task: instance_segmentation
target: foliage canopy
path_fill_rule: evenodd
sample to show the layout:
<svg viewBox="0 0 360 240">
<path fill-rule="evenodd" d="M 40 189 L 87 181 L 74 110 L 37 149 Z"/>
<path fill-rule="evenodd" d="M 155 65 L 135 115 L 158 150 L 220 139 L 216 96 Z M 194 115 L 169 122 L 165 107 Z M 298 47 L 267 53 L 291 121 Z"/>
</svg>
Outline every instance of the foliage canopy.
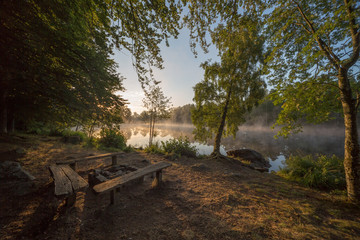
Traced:
<svg viewBox="0 0 360 240">
<path fill-rule="evenodd" d="M 192 118 L 193 122 L 196 127 L 194 131 L 196 139 L 204 141 L 212 137 L 216 133 L 214 152 L 218 153 L 221 136 L 235 135 L 238 130 L 238 126 L 245 121 L 245 113 L 251 110 L 265 94 L 265 84 L 260 75 L 260 67 L 262 60 L 262 53 L 263 39 L 258 34 L 258 29 L 254 28 L 254 20 L 248 17 L 240 18 L 238 22 L 232 22 L 225 25 L 219 25 L 212 34 L 212 39 L 219 51 L 221 58 L 221 63 L 215 63 L 211 64 L 207 62 L 201 64 L 205 71 L 204 79 L 194 87 L 195 97 L 194 96 L 195 107 L 192 111 Z"/>
</svg>

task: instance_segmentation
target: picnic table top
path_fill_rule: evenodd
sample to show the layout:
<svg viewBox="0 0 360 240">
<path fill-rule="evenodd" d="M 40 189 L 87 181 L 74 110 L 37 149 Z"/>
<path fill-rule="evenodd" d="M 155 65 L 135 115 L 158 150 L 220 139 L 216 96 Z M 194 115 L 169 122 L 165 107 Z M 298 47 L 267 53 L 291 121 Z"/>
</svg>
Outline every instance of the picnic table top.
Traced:
<svg viewBox="0 0 360 240">
<path fill-rule="evenodd" d="M 73 159 L 60 161 L 57 161 L 56 164 L 61 165 L 63 165 L 75 163 L 85 161 L 99 159 L 109 157 L 116 156 L 124 154 L 124 152 L 117 152 L 113 153 L 109 153 L 97 155 L 84 157 L 80 158 Z"/>
<path fill-rule="evenodd" d="M 59 196 L 62 195 L 66 195 L 71 194 L 76 191 L 86 187 L 88 187 L 89 184 L 68 165 L 51 165 L 50 168 L 52 174 L 55 181 L 55 195 Z"/>
<path fill-rule="evenodd" d="M 153 164 L 143 168 L 141 168 L 133 172 L 115 178 L 105 182 L 99 184 L 94 186 L 93 189 L 96 193 L 101 193 L 109 191 L 125 183 L 142 177 L 149 174 L 163 169 L 172 165 L 171 163 L 163 162 L 158 162 L 160 163 Z"/>
</svg>

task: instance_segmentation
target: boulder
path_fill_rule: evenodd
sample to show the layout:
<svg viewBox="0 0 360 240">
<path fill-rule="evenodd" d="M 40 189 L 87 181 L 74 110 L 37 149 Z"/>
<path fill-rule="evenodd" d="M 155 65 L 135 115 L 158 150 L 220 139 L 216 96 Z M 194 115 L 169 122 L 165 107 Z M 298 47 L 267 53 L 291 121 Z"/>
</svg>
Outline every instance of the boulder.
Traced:
<svg viewBox="0 0 360 240">
<path fill-rule="evenodd" d="M 24 196 L 35 191 L 35 186 L 34 182 L 30 181 L 24 181 L 26 182 L 20 181 L 18 181 L 13 187 L 11 190 L 14 194 L 14 195 L 19 196 Z"/>
<path fill-rule="evenodd" d="M 21 167 L 20 163 L 13 161 L 4 161 L 0 163 L 0 183 L 4 184 L 0 187 L 8 190 L 5 190 L 12 193 L 16 196 L 23 196 L 32 192 L 36 189 L 34 187 L 35 185 L 33 181 L 35 177 Z"/>
<path fill-rule="evenodd" d="M 261 171 L 267 171 L 271 166 L 269 162 L 258 152 L 250 149 L 237 149 L 239 150 L 228 151 L 227 154 L 230 157 L 238 158 L 241 160 L 250 162 L 249 166 L 254 169 L 258 170 L 261 169 Z"/>
<path fill-rule="evenodd" d="M 26 152 L 24 148 L 18 147 L 20 148 L 17 148 L 14 150 L 17 154 L 22 155 L 26 153 L 24 152 Z"/>
<path fill-rule="evenodd" d="M 0 162 L 0 179 L 20 179 L 29 180 L 31 181 L 35 179 L 35 177 L 33 176 L 21 167 L 21 166 L 18 162 L 10 161 L 3 161 L 5 162 Z"/>
</svg>

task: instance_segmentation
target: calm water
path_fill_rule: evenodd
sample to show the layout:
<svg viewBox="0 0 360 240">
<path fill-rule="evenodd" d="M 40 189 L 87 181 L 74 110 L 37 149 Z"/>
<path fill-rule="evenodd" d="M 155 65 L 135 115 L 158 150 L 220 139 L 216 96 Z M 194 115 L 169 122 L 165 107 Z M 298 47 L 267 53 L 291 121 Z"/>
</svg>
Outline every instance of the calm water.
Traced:
<svg viewBox="0 0 360 240">
<path fill-rule="evenodd" d="M 226 151 L 244 148 L 252 149 L 261 153 L 265 158 L 269 159 L 271 166 L 270 171 L 278 171 L 280 166 L 283 166 L 285 160 L 289 155 L 321 154 L 336 155 L 343 158 L 344 142 L 344 131 L 341 129 L 314 127 L 316 128 L 305 128 L 304 132 L 292 136 L 287 139 L 282 138 L 274 139 L 275 132 L 268 128 L 241 127 L 236 136 L 236 138 L 230 137 L 222 139 L 221 153 L 226 155 Z M 192 132 L 194 128 L 192 125 L 180 125 L 160 124 L 155 126 L 157 135 L 153 141 L 164 141 L 182 136 L 187 136 L 192 143 L 198 148 L 200 154 L 209 155 L 213 149 L 213 141 L 209 141 L 205 144 L 198 143 L 194 139 Z M 148 143 L 149 136 L 148 133 L 148 126 L 145 124 L 124 124 L 120 127 L 127 138 L 127 143 L 135 147 L 145 147 Z"/>
</svg>

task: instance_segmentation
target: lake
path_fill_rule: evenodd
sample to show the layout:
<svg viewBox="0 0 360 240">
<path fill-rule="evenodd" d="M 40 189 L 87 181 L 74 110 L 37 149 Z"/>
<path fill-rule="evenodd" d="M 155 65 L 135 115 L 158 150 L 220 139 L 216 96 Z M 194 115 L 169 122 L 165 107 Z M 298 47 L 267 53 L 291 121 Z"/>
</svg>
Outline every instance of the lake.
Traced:
<svg viewBox="0 0 360 240">
<path fill-rule="evenodd" d="M 264 157 L 268 159 L 271 165 L 270 171 L 278 171 L 279 167 L 283 166 L 285 159 L 291 155 L 323 154 L 330 155 L 335 155 L 339 157 L 343 157 L 344 145 L 344 130 L 340 128 L 331 128 L 315 126 L 314 128 L 305 127 L 303 132 L 298 134 L 293 135 L 286 139 L 281 137 L 275 140 L 276 131 L 265 127 L 248 127 L 242 126 L 237 133 L 235 139 L 232 137 L 222 138 L 221 154 L 226 155 L 226 151 L 245 148 L 252 149 L 261 153 Z M 204 144 L 195 141 L 192 132 L 195 126 L 191 125 L 171 124 L 159 124 L 155 126 L 156 130 L 156 136 L 154 141 L 164 141 L 182 136 L 187 136 L 192 143 L 197 147 L 199 154 L 209 155 L 213 149 L 212 140 Z M 121 130 L 127 139 L 127 144 L 136 147 L 144 147 L 148 145 L 149 137 L 149 129 L 147 124 L 121 124 Z"/>
</svg>

